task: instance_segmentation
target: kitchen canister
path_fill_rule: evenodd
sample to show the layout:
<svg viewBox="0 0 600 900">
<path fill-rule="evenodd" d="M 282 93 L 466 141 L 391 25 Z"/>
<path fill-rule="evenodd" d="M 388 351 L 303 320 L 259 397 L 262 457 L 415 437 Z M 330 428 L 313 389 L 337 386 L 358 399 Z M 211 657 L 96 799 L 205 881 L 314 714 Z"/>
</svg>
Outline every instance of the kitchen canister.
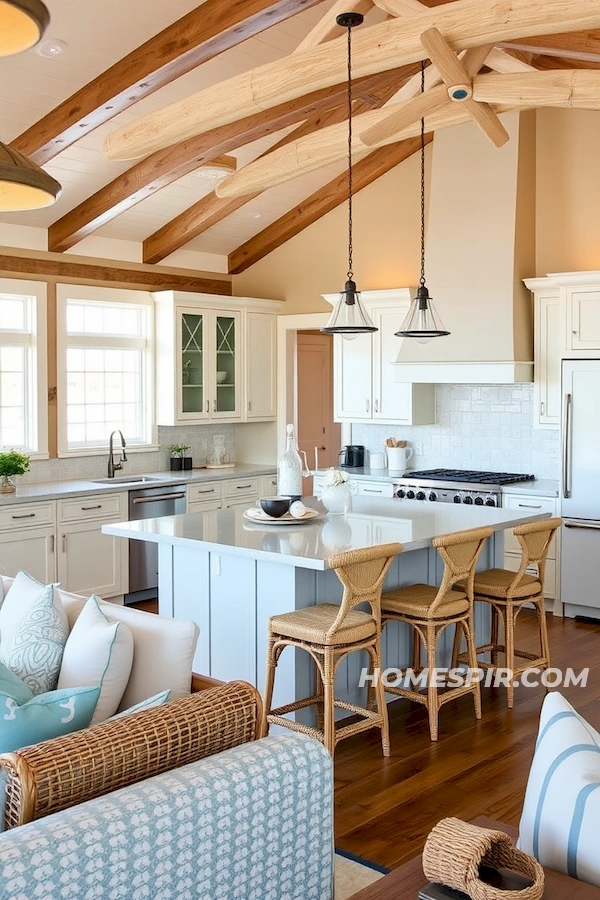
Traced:
<svg viewBox="0 0 600 900">
<path fill-rule="evenodd" d="M 413 449 L 407 446 L 403 447 L 393 447 L 387 446 L 386 449 L 388 465 L 388 469 L 399 472 L 405 471 L 413 454 Z"/>
<path fill-rule="evenodd" d="M 369 458 L 369 465 L 371 469 L 384 469 L 386 465 L 386 457 L 384 453 L 370 453 Z"/>
</svg>

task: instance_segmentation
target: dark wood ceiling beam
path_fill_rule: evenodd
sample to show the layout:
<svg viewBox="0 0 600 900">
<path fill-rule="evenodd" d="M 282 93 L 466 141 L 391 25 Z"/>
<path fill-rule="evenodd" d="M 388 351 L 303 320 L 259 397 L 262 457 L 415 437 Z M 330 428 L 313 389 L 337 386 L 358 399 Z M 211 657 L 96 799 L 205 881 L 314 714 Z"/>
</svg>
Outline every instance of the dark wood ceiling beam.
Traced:
<svg viewBox="0 0 600 900">
<path fill-rule="evenodd" d="M 157 152 L 143 159 L 51 225 L 48 231 L 48 250 L 60 252 L 67 250 L 128 209 L 212 159 L 301 121 L 321 109 L 339 106 L 348 94 L 346 85 L 342 84 L 331 88 L 327 88 L 251 116 L 239 122 L 226 125 Z M 366 96 L 379 85 L 400 76 L 397 72 L 386 73 L 383 82 L 381 74 L 356 80 L 357 96 Z"/>
<path fill-rule="evenodd" d="M 253 194 L 231 199 L 219 199 L 213 191 L 152 234 L 143 243 L 143 262 L 148 263 L 157 263 L 255 198 L 259 194 Z M 355 101 L 353 108 L 353 115 L 357 115 L 370 109 L 381 107 L 420 67 L 416 64 L 403 68 L 402 73 L 394 72 L 391 78 L 382 79 L 370 89 L 368 84 L 364 84 L 360 92 L 362 96 Z M 347 118 L 347 106 L 343 105 L 331 110 L 321 111 L 305 121 L 262 155 L 266 155 L 289 143 L 318 130 L 343 121 Z"/>
<path fill-rule="evenodd" d="M 71 96 L 13 141 L 12 145 L 41 166 L 83 136 L 150 94 L 222 52 L 238 45 L 248 38 L 316 4 L 322 0 L 244 0 L 238 3 L 227 0 L 208 0 L 140 46 Z"/>
<path fill-rule="evenodd" d="M 600 62 L 600 29 L 580 32 L 562 33 L 544 37 L 534 37 L 499 43 L 500 47 L 567 59 L 582 60 Z"/>
<path fill-rule="evenodd" d="M 254 264 L 346 200 L 348 196 L 348 173 L 342 173 L 254 237 L 231 253 L 228 258 L 228 270 L 230 274 L 239 274 Z M 410 156 L 421 149 L 420 138 L 413 138 L 377 149 L 361 160 L 353 165 L 353 183 L 355 193 L 367 186 Z M 433 139 L 433 134 L 427 134 L 424 142 L 429 143 Z"/>
</svg>

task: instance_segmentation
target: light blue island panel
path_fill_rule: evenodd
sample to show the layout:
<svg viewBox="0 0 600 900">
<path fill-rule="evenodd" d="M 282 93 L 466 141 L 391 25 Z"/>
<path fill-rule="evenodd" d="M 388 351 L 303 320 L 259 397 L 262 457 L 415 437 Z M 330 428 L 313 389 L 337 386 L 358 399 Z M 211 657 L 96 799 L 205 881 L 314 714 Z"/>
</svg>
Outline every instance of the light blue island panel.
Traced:
<svg viewBox="0 0 600 900">
<path fill-rule="evenodd" d="M 256 644 L 257 638 L 256 595 L 256 562 L 251 558 L 210 551 L 210 676 L 223 681 L 242 679 L 258 686 Z"/>
</svg>

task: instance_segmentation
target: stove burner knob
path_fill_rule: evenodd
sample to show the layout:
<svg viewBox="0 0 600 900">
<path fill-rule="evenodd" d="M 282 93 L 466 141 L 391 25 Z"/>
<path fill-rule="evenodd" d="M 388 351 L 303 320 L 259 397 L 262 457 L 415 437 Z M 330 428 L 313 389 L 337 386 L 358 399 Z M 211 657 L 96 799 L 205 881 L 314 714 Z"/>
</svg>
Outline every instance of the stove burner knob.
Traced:
<svg viewBox="0 0 600 900">
<path fill-rule="evenodd" d="M 406 495 L 404 489 L 400 488 L 396 493 L 396 497 L 401 499 L 405 497 Z"/>
<path fill-rule="evenodd" d="M 437 495 L 435 492 L 431 491 L 428 498 L 432 502 L 437 500 Z"/>
<path fill-rule="evenodd" d="M 490 497 L 485 501 L 485 505 L 489 507 L 494 507 L 496 506 L 496 502 L 494 498 Z"/>
<path fill-rule="evenodd" d="M 419 500 L 425 500 L 426 495 L 425 494 L 423 491 L 418 491 L 416 495 L 416 499 Z"/>
<path fill-rule="evenodd" d="M 414 499 L 415 497 L 415 492 L 411 489 L 412 490 L 408 490 L 406 494 L 407 499 Z"/>
<path fill-rule="evenodd" d="M 473 498 L 470 496 L 466 496 L 463 501 L 464 504 L 472 505 L 473 503 Z"/>
<path fill-rule="evenodd" d="M 474 501 L 475 505 L 479 505 L 477 506 L 483 505 L 484 502 L 482 497 L 476 497 Z"/>
<path fill-rule="evenodd" d="M 462 502 L 462 499 L 460 495 L 459 494 L 455 494 L 457 495 L 454 495 L 453 502 L 458 504 Z"/>
</svg>

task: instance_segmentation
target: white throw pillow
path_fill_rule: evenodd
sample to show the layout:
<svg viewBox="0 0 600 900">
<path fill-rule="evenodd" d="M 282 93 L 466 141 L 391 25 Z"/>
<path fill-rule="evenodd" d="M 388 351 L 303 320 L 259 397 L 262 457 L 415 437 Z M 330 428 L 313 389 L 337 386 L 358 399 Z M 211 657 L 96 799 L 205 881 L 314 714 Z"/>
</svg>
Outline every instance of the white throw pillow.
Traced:
<svg viewBox="0 0 600 900">
<path fill-rule="evenodd" d="M 7 591 L 3 602 L 0 608 L 0 641 L 7 639 L 26 613 L 31 605 L 40 597 L 46 586 L 24 571 L 20 569 Z"/>
<path fill-rule="evenodd" d="M 79 686 L 101 686 L 101 692 L 92 720 L 92 725 L 105 720 L 116 712 L 128 682 L 133 662 L 133 637 L 128 627 L 122 623 L 110 622 L 99 607 L 98 598 L 93 594 L 85 604 L 72 629 L 65 646 L 62 665 L 58 681 L 58 689 Z"/>
<path fill-rule="evenodd" d="M 541 711 L 539 732 L 528 781 L 520 825 L 518 847 L 536 858 L 542 865 L 595 885 L 600 886 L 600 855 L 598 851 L 598 832 L 600 820 L 600 734 L 589 725 L 558 692 L 551 692 L 546 697 Z"/>
<path fill-rule="evenodd" d="M 18 623 L 0 643 L 0 661 L 19 677 L 36 696 L 56 689 L 64 649 L 68 634 L 68 620 L 60 602 L 55 594 L 53 585 L 47 585 L 30 605 Z"/>
<path fill-rule="evenodd" d="M 111 720 L 123 718 L 124 717 L 140 711 L 161 706 L 169 701 L 171 694 L 171 690 L 164 690 L 126 709 L 125 709 L 111 717 Z"/>
</svg>

